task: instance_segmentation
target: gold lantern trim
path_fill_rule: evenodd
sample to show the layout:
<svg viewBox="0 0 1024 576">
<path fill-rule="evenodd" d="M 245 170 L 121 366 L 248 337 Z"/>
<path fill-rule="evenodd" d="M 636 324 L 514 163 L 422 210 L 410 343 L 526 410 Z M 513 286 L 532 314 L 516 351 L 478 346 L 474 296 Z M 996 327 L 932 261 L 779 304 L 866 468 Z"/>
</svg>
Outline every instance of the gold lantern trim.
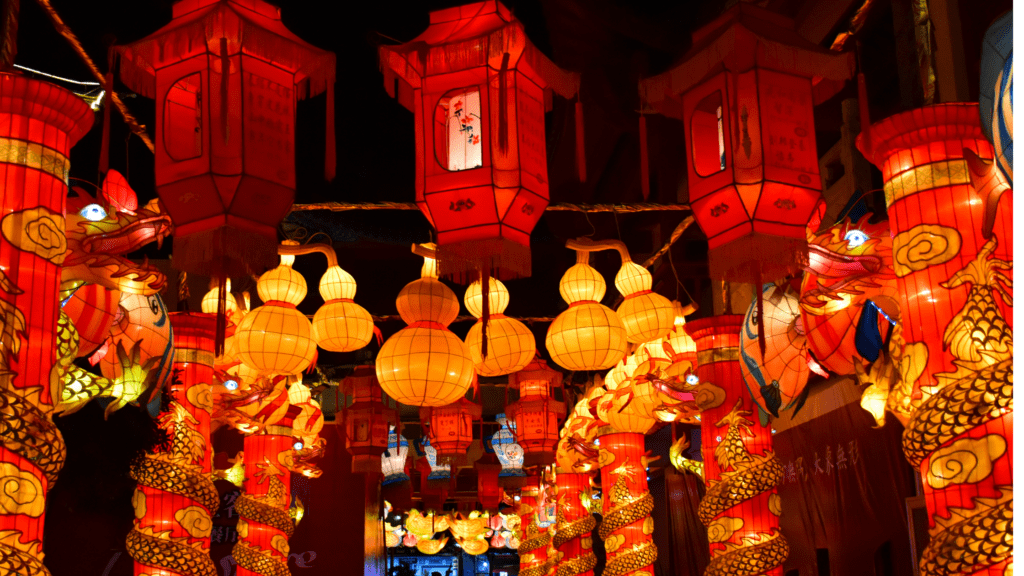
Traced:
<svg viewBox="0 0 1024 576">
<path fill-rule="evenodd" d="M 511 374 L 525 368 L 536 354 L 536 343 L 532 331 L 520 321 L 503 315 L 509 301 L 509 292 L 503 283 L 495 278 L 488 278 L 487 356 L 483 357 L 483 297 L 482 282 L 478 279 L 468 287 L 464 296 L 464 302 L 467 310 L 475 317 L 479 319 L 469 330 L 466 339 L 478 375 L 489 377 Z"/>
<path fill-rule="evenodd" d="M 412 406 L 442 406 L 453 403 L 465 395 L 475 376 L 473 360 L 469 348 L 454 334 L 446 328 L 459 314 L 459 302 L 453 291 L 438 280 L 435 248 L 433 244 L 413 245 L 413 252 L 424 257 L 425 261 L 421 271 L 421 278 L 406 285 L 396 298 L 396 306 L 401 317 L 408 325 L 392 336 L 381 347 L 376 360 L 376 371 L 381 386 L 387 394 L 400 403 Z"/>
</svg>

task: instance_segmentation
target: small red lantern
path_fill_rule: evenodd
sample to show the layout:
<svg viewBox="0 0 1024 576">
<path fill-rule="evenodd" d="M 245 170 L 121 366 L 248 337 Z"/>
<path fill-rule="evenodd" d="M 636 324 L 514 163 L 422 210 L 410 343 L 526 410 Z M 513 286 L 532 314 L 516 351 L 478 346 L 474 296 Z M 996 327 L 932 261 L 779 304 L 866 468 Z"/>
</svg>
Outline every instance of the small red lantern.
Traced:
<svg viewBox="0 0 1024 576">
<path fill-rule="evenodd" d="M 117 49 L 121 56 L 121 80 L 137 93 L 157 100 L 155 170 L 157 192 L 175 224 L 174 266 L 182 270 L 217 277 L 244 276 L 276 265 L 277 226 L 290 209 L 295 193 L 295 101 L 327 90 L 328 118 L 328 179 L 333 179 L 333 88 L 336 67 L 334 54 L 311 46 L 284 28 L 279 9 L 261 0 L 180 0 L 173 5 L 173 21 L 148 37 Z"/>
<path fill-rule="evenodd" d="M 480 420 L 482 412 L 481 406 L 465 398 L 448 405 L 439 407 L 424 407 L 420 409 L 421 422 L 428 432 L 428 437 L 432 446 L 436 449 L 438 460 L 442 462 L 465 456 L 473 440 L 473 419 Z"/>
<path fill-rule="evenodd" d="M 441 512 L 449 495 L 455 491 L 455 474 L 447 471 L 447 476 L 432 474 L 431 468 L 427 458 L 423 457 L 418 459 L 415 465 L 419 473 L 420 479 L 420 489 L 419 496 L 422 502 L 422 509 L 424 513 L 429 510 Z"/>
<path fill-rule="evenodd" d="M 382 46 L 379 53 L 386 91 L 416 115 L 416 145 L 417 155 L 416 202 L 435 229 L 441 254 L 439 261 L 442 276 L 474 274 L 483 266 L 492 270 L 499 279 L 530 276 L 531 267 L 529 235 L 549 202 L 543 113 L 551 106 L 551 89 L 568 99 L 577 92 L 580 76 L 560 70 L 528 41 L 523 26 L 501 2 L 489 1 L 431 12 L 429 28 L 414 40 L 398 46 Z"/>
<path fill-rule="evenodd" d="M 537 358 L 523 370 L 509 376 L 509 386 L 519 390 L 520 397 L 516 402 L 506 407 L 506 414 L 511 423 L 518 444 L 524 449 L 524 466 L 552 463 L 559 438 L 559 430 L 566 417 L 566 407 L 564 402 L 557 401 L 552 395 L 555 388 L 561 388 L 562 376 L 560 372 L 550 369 L 544 360 Z"/>
<path fill-rule="evenodd" d="M 486 453 L 473 465 L 477 475 L 477 484 L 478 500 L 485 511 L 497 511 L 499 505 L 503 498 L 504 494 L 502 487 L 498 483 L 498 478 L 502 468 L 494 453 Z"/>
<path fill-rule="evenodd" d="M 684 120 L 690 203 L 698 223 L 709 239 L 709 264 L 712 277 L 760 284 L 762 278 L 777 278 L 798 271 L 806 260 L 805 226 L 819 200 L 821 191 L 812 104 L 829 95 L 821 91 L 852 77 L 854 62 L 852 53 L 835 53 L 815 45 L 796 34 L 794 21 L 744 2 L 738 4 L 693 34 L 693 47 L 677 67 L 643 82 L 642 89 L 649 103 L 661 113 Z M 825 78 L 817 88 L 812 77 Z"/>
<path fill-rule="evenodd" d="M 353 373 L 342 381 L 342 394 L 352 395 L 352 404 L 345 409 L 346 448 L 352 456 L 352 473 L 375 473 L 381 470 L 381 455 L 388 447 L 390 427 L 398 423 L 398 412 L 384 403 L 384 394 L 376 377 L 375 366 L 357 366 Z"/>
</svg>

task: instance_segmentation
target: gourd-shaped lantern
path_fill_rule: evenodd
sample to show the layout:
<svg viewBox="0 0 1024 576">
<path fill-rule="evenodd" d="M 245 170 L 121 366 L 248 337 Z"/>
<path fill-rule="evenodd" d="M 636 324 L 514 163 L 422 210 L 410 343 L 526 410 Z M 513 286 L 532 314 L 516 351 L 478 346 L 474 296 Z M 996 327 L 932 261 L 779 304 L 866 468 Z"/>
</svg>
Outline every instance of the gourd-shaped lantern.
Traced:
<svg viewBox="0 0 1024 576">
<path fill-rule="evenodd" d="M 609 369 L 625 356 L 628 345 L 625 328 L 615 312 L 600 303 L 605 293 L 606 284 L 600 273 L 589 265 L 589 251 L 577 251 L 577 263 L 568 269 L 560 281 L 559 290 L 564 300 L 569 304 L 569 308 L 557 316 L 549 327 L 545 343 L 552 360 L 564 368 L 576 371 Z"/>
<path fill-rule="evenodd" d="M 443 406 L 456 401 L 464 395 L 472 382 L 475 374 L 471 354 L 463 342 L 446 327 L 458 316 L 459 304 L 454 292 L 437 279 L 437 264 L 432 244 L 413 247 L 413 252 L 425 256 L 420 278 L 406 285 L 397 298 L 396 305 L 401 318 L 409 325 L 390 337 L 381 347 L 376 360 L 376 371 L 382 387 L 398 403 L 415 406 Z"/>
<path fill-rule="evenodd" d="M 685 131 L 689 200 L 698 224 L 708 237 L 710 274 L 713 278 L 761 284 L 762 279 L 782 277 L 800 270 L 807 257 L 804 228 L 820 198 L 821 185 L 812 106 L 835 93 L 843 81 L 852 77 L 854 63 L 853 52 L 838 53 L 819 47 L 799 36 L 793 20 L 742 1 L 693 34 L 693 47 L 672 70 L 641 82 L 641 94 L 660 113 L 683 120 Z M 821 82 L 813 86 L 811 77 L 818 77 Z"/>
<path fill-rule="evenodd" d="M 685 330 L 685 316 L 695 311 L 695 307 L 692 304 L 684 308 L 679 301 L 673 301 L 674 321 L 674 327 L 662 341 L 662 347 L 668 355 L 672 363 L 665 371 L 665 375 L 683 377 L 686 373 L 694 368 L 696 363 L 696 345 L 692 338 Z"/>
<path fill-rule="evenodd" d="M 184 0 L 173 3 L 172 22 L 144 39 L 119 48 L 121 80 L 135 92 L 157 100 L 155 127 L 155 175 L 157 192 L 175 225 L 173 265 L 182 270 L 215 277 L 241 277 L 272 267 L 276 253 L 277 226 L 290 209 L 295 193 L 295 109 L 297 100 L 328 91 L 328 179 L 333 179 L 333 88 L 336 66 L 334 54 L 308 45 L 284 27 L 279 9 L 261 0 Z"/>
<path fill-rule="evenodd" d="M 470 329 L 466 337 L 466 343 L 472 355 L 477 374 L 481 376 L 492 377 L 514 373 L 526 367 L 536 354 L 536 345 L 533 333 L 527 326 L 518 320 L 503 315 L 509 301 L 509 292 L 502 282 L 495 278 L 489 278 L 488 285 L 487 355 L 483 357 L 483 319 L 479 320 Z M 475 318 L 483 318 L 483 294 L 481 281 L 477 280 L 467 288 L 464 298 L 466 308 Z"/>
<path fill-rule="evenodd" d="M 505 408 L 507 417 L 513 420 L 516 441 L 524 449 L 524 465 L 548 464 L 552 462 L 557 444 L 560 425 L 565 421 L 566 404 L 553 398 L 554 388 L 561 388 L 562 374 L 555 370 L 550 369 L 542 359 L 537 358 L 523 370 L 509 376 L 509 386 L 519 390 L 519 399 Z"/>
<path fill-rule="evenodd" d="M 378 460 L 389 445 L 390 428 L 398 422 L 398 412 L 384 403 L 382 391 L 372 366 L 358 366 L 352 374 L 342 380 L 341 386 L 343 394 L 352 396 L 352 404 L 344 410 L 346 438 L 346 448 L 352 456 L 352 472 L 375 472 L 380 466 Z"/>
<path fill-rule="evenodd" d="M 296 256 L 282 254 L 279 266 L 263 274 L 257 284 L 257 291 L 264 304 L 245 315 L 235 333 L 236 343 L 241 361 L 262 373 L 293 375 L 299 374 L 309 367 L 315 358 L 316 346 L 312 338 L 310 321 L 296 308 L 306 295 L 307 287 L 304 277 L 291 267 Z"/>
<path fill-rule="evenodd" d="M 326 350 L 336 352 L 348 352 L 364 348 L 373 337 L 374 327 L 372 317 L 366 309 L 353 301 L 356 291 L 356 283 L 354 278 L 335 263 L 331 263 L 319 282 L 319 291 L 325 302 L 315 313 L 312 323 L 312 335 L 317 345 Z"/>
<path fill-rule="evenodd" d="M 416 203 L 436 230 L 441 253 L 440 263 L 442 275 L 473 273 L 485 266 L 502 279 L 531 275 L 530 234 L 549 202 L 543 113 L 550 108 L 552 90 L 569 99 L 577 92 L 580 76 L 560 70 L 528 41 L 522 24 L 500 2 L 490 1 L 431 12 L 428 30 L 407 44 L 380 47 L 379 55 L 386 91 L 415 114 L 417 162 Z"/>
<path fill-rule="evenodd" d="M 523 478 L 527 475 L 523 472 L 524 454 L 522 446 L 517 443 L 514 435 L 510 429 L 508 419 L 504 413 L 498 413 L 495 420 L 502 427 L 491 437 L 491 445 L 502 467 L 499 477 L 503 479 L 516 478 Z M 508 481 L 504 480 L 504 485 L 508 486 Z"/>
<path fill-rule="evenodd" d="M 480 418 L 482 413 L 481 406 L 465 398 L 461 398 L 455 402 L 441 407 L 424 407 L 420 409 L 420 416 L 421 422 L 428 431 L 431 446 L 436 450 L 437 457 L 442 461 L 448 461 L 460 457 L 464 457 L 473 440 L 473 421 Z"/>
<path fill-rule="evenodd" d="M 381 471 L 383 475 L 382 485 L 394 484 L 408 481 L 409 477 L 405 470 L 408 454 L 408 441 L 396 429 L 394 425 L 389 425 L 388 443 L 386 451 L 381 454 Z"/>
<path fill-rule="evenodd" d="M 671 331 L 674 325 L 674 312 L 671 302 L 663 296 L 651 291 L 653 283 L 652 275 L 647 269 L 631 261 L 623 244 L 622 256 L 623 260 L 622 265 L 615 278 L 615 286 L 625 299 L 615 311 L 625 327 L 627 340 L 632 343 L 637 344 L 648 342 L 662 338 Z"/>
</svg>

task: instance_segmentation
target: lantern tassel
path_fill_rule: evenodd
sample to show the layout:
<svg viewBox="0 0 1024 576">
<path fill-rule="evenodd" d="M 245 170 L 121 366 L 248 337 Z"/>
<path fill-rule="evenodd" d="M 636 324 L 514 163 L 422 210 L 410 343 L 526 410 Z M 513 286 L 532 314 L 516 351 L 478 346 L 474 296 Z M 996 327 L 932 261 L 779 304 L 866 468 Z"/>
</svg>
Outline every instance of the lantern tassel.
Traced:
<svg viewBox="0 0 1024 576">
<path fill-rule="evenodd" d="M 499 102 L 498 145 L 499 149 L 502 153 L 506 153 L 508 149 L 508 108 L 507 79 L 510 54 L 507 52 L 503 54 L 501 66 L 499 73 Z"/>
<path fill-rule="evenodd" d="M 585 184 L 587 175 L 585 154 L 584 131 L 584 121 L 582 104 L 577 93 L 577 100 L 575 104 L 575 119 L 576 141 L 576 161 L 579 181 Z"/>
<path fill-rule="evenodd" d="M 228 54 L 228 47 L 227 38 L 223 37 L 220 40 L 221 74 L 221 108 L 222 132 L 225 144 L 227 144 L 229 139 L 229 131 L 228 108 L 229 87 L 230 61 Z"/>
<path fill-rule="evenodd" d="M 647 130 L 646 119 L 643 113 L 641 112 L 639 120 L 640 156 L 641 184 L 642 188 L 642 194 L 644 201 L 647 201 L 650 195 L 649 169 L 648 158 L 648 153 Z"/>
<path fill-rule="evenodd" d="M 489 318 L 489 282 L 490 272 L 488 267 L 484 266 L 481 271 L 482 309 L 482 317 L 481 338 L 482 342 L 481 349 L 481 353 L 482 359 L 486 360 L 488 353 L 488 335 L 487 331 Z"/>
<path fill-rule="evenodd" d="M 218 294 L 216 324 L 215 331 L 215 357 L 219 357 L 223 355 L 225 346 L 227 318 L 226 309 L 227 287 L 227 279 L 226 275 L 220 275 L 217 279 Z"/>
<path fill-rule="evenodd" d="M 326 132 L 325 155 L 325 179 L 329 182 L 333 181 L 336 175 L 336 164 L 337 158 L 336 149 L 335 106 L 334 83 L 332 82 L 327 85 L 326 100 Z"/>
<path fill-rule="evenodd" d="M 105 105 L 103 113 L 103 121 L 101 145 L 99 161 L 99 180 L 101 181 L 109 169 L 110 118 L 112 113 L 110 105 Z M 104 87 L 106 97 L 109 99 L 113 92 L 114 51 L 112 47 L 108 49 L 108 71 L 105 76 Z"/>
</svg>

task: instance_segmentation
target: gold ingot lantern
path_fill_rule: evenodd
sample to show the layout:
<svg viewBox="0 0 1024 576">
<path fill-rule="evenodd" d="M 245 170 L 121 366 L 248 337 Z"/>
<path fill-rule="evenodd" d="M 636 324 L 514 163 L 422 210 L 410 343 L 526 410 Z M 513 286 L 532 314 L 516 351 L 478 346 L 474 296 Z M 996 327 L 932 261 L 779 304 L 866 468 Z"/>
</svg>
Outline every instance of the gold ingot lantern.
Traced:
<svg viewBox="0 0 1024 576">
<path fill-rule="evenodd" d="M 320 280 L 319 291 L 325 302 L 315 313 L 312 324 L 312 335 L 318 346 L 326 350 L 336 352 L 348 352 L 364 348 L 372 339 L 374 326 L 372 318 L 366 309 L 353 301 L 357 289 L 355 279 L 335 262 L 329 262 L 329 267 Z"/>
<path fill-rule="evenodd" d="M 315 358 L 316 346 L 312 337 L 311 322 L 296 308 L 306 295 L 307 287 L 305 279 L 291 267 L 295 259 L 294 255 L 281 255 L 281 265 L 261 275 L 257 285 L 258 295 L 265 304 L 245 315 L 235 333 L 239 356 L 242 362 L 262 373 L 293 375 L 299 374 L 309 367 Z"/>
<path fill-rule="evenodd" d="M 469 330 L 466 339 L 478 375 L 488 377 L 501 376 L 520 371 L 528 365 L 536 354 L 536 345 L 533 333 L 525 324 L 513 318 L 506 317 L 504 313 L 509 301 L 509 292 L 503 283 L 495 278 L 488 278 L 488 285 L 487 356 L 483 357 L 483 297 L 482 282 L 478 279 L 467 288 L 464 298 L 466 309 L 475 317 L 479 319 Z"/>
<path fill-rule="evenodd" d="M 600 303 L 605 293 L 606 283 L 599 273 L 589 265 L 589 249 L 577 250 L 577 263 L 568 269 L 560 281 L 559 289 L 563 298 L 569 305 L 569 309 L 558 315 L 549 327 L 545 343 L 552 360 L 564 368 L 576 371 L 609 369 L 625 356 L 628 345 L 625 328 L 615 312 Z"/>
<path fill-rule="evenodd" d="M 376 370 L 379 382 L 386 393 L 398 402 L 412 406 L 442 406 L 453 403 L 465 395 L 476 374 L 469 348 L 446 327 L 458 316 L 459 302 L 453 291 L 438 280 L 435 248 L 433 244 L 413 245 L 413 252 L 424 257 L 425 261 L 421 271 L 421 278 L 406 285 L 395 300 L 400 317 L 409 325 L 392 336 L 383 344 L 376 358 Z"/>
</svg>

